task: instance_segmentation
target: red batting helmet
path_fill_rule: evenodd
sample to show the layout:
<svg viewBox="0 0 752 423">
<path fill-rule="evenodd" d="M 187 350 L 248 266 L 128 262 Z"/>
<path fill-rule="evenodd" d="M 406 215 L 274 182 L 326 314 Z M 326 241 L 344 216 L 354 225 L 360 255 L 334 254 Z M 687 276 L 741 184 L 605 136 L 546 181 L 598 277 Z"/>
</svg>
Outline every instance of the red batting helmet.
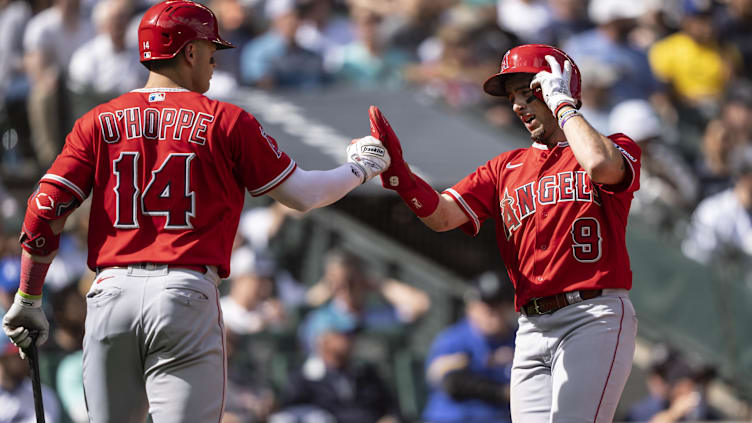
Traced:
<svg viewBox="0 0 752 423">
<path fill-rule="evenodd" d="M 218 49 L 233 48 L 232 44 L 224 40 L 219 36 L 217 19 L 211 10 L 196 2 L 185 0 L 168 0 L 153 6 L 147 10 L 140 23 L 138 31 L 140 59 L 141 62 L 173 58 L 188 42 L 198 39 L 206 40 L 215 43 Z"/>
<path fill-rule="evenodd" d="M 568 55 L 558 48 L 542 44 L 528 44 L 515 47 L 506 52 L 501 62 L 500 71 L 486 80 L 483 86 L 485 92 L 495 96 L 506 96 L 505 80 L 509 75 L 519 73 L 527 73 L 536 74 L 541 71 L 552 71 L 545 58 L 546 55 L 552 55 L 563 68 L 564 60 L 569 60 L 572 65 L 573 70 L 570 82 L 570 88 L 572 96 L 577 102 L 577 108 L 581 107 L 581 74 L 576 64 Z M 541 90 L 536 90 L 535 95 L 543 101 Z"/>
</svg>

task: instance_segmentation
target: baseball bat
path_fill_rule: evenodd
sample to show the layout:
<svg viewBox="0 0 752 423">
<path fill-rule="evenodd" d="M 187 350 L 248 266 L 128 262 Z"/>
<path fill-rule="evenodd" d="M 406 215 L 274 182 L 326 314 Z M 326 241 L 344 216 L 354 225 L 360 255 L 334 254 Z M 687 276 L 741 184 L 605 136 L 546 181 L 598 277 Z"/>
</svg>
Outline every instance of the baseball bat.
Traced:
<svg viewBox="0 0 752 423">
<path fill-rule="evenodd" d="M 36 421 L 38 423 L 45 423 L 45 419 L 39 370 L 38 351 L 37 352 L 36 342 L 37 334 L 31 334 L 32 341 L 29 347 L 23 350 L 29 361 L 30 373 L 32 384 Z"/>
</svg>

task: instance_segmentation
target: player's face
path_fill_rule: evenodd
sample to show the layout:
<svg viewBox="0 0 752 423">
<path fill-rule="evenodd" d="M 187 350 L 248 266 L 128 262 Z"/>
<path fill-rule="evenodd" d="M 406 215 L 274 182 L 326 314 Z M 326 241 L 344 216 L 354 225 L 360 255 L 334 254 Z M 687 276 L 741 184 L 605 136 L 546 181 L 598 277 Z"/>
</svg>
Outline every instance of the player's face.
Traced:
<svg viewBox="0 0 752 423">
<path fill-rule="evenodd" d="M 506 89 L 509 94 L 508 98 L 512 105 L 513 110 L 520 119 L 525 127 L 530 133 L 533 141 L 544 143 L 556 132 L 557 124 L 555 119 L 545 103 L 539 100 L 534 95 L 530 85 L 532 78 L 532 74 L 516 74 L 509 77 L 506 81 Z"/>
<path fill-rule="evenodd" d="M 202 40 L 195 40 L 195 60 L 193 68 L 193 87 L 195 87 L 194 91 L 204 93 L 209 90 L 210 80 L 213 74 L 214 69 L 216 65 L 214 55 L 216 51 L 216 45 L 208 41 Z"/>
</svg>

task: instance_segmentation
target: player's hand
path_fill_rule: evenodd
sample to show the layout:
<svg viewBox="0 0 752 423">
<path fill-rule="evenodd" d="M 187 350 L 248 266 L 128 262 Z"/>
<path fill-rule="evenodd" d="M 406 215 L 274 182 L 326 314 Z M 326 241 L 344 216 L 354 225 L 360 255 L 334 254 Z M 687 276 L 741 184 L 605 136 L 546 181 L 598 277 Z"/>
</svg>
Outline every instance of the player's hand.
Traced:
<svg viewBox="0 0 752 423">
<path fill-rule="evenodd" d="M 27 299 L 17 293 L 11 306 L 5 315 L 2 322 L 3 331 L 20 350 L 20 354 L 23 359 L 24 355 L 23 350 L 29 347 L 32 341 L 31 332 L 37 332 L 36 345 L 41 345 L 46 341 L 49 331 L 49 324 L 45 315 L 41 308 L 42 299 Z"/>
<path fill-rule="evenodd" d="M 351 144 L 346 148 L 348 162 L 354 164 L 360 171 L 362 178 L 362 183 L 364 183 L 387 169 L 391 162 L 389 153 L 380 140 L 372 136 L 367 136 L 362 138 L 352 140 Z"/>
<path fill-rule="evenodd" d="M 533 79 L 530 85 L 531 89 L 535 90 L 540 88 L 542 92 L 544 100 L 549 109 L 554 113 L 554 116 L 558 118 L 558 112 L 562 107 L 567 106 L 576 107 L 576 102 L 571 93 L 570 84 L 572 72 L 572 65 L 569 60 L 565 60 L 563 72 L 557 60 L 553 56 L 547 55 L 545 57 L 551 68 L 551 72 L 545 71 L 538 72 Z"/>
<path fill-rule="evenodd" d="M 401 189 L 413 185 L 412 173 L 403 158 L 401 145 L 398 138 L 387 120 L 377 106 L 370 106 L 369 111 L 370 127 L 372 136 L 381 140 L 389 153 L 391 158 L 391 165 L 385 172 L 381 173 L 381 179 L 383 187 L 399 191 Z"/>
</svg>

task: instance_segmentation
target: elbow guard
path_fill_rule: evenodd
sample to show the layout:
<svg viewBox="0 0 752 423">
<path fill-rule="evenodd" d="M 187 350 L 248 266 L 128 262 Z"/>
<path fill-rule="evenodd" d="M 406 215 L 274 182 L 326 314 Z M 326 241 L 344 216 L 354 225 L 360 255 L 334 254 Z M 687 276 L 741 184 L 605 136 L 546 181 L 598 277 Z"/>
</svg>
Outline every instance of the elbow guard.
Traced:
<svg viewBox="0 0 752 423">
<path fill-rule="evenodd" d="M 60 234 L 55 234 L 50 225 L 52 221 L 65 217 L 71 213 L 80 203 L 70 191 L 48 182 L 41 182 L 36 190 L 29 198 L 26 212 L 19 241 L 24 249 L 32 255 L 47 256 L 58 249 Z"/>
</svg>

